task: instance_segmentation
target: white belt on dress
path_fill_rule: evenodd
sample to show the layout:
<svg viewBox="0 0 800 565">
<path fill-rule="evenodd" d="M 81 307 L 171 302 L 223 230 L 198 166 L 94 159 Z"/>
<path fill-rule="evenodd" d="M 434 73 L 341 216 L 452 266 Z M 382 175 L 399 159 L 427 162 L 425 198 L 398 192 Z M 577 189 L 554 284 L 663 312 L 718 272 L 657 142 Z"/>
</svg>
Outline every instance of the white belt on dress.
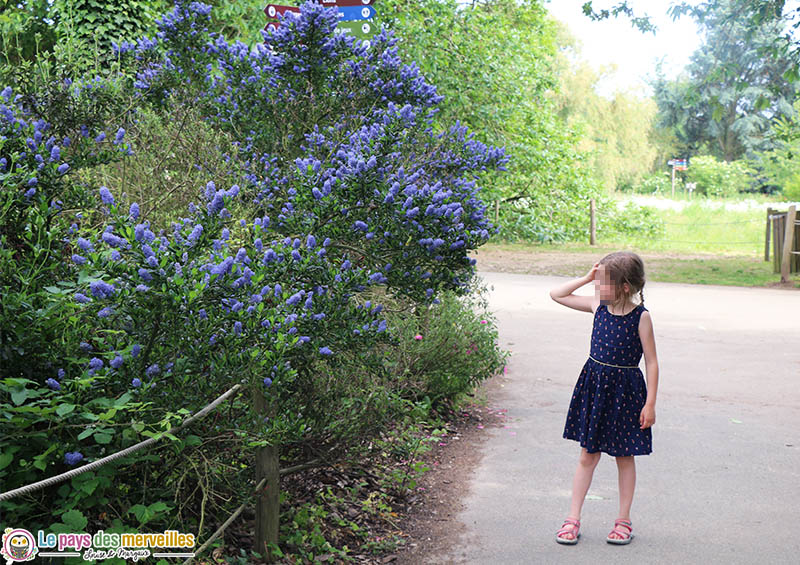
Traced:
<svg viewBox="0 0 800 565">
<path fill-rule="evenodd" d="M 637 368 L 640 366 L 623 366 L 606 363 L 593 358 L 590 354 L 589 358 L 593 359 L 596 362 L 604 365 L 621 368 Z"/>
</svg>

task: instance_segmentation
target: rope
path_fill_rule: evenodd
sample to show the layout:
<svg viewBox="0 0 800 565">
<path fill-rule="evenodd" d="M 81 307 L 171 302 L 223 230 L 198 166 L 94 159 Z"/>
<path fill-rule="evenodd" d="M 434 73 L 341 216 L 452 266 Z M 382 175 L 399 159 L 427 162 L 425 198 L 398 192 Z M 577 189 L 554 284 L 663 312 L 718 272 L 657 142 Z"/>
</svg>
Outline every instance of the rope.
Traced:
<svg viewBox="0 0 800 565">
<path fill-rule="evenodd" d="M 6 492 L 0 493 L 0 501 L 7 500 L 20 495 L 41 489 L 47 486 L 58 483 L 99 467 L 111 461 L 129 454 L 158 441 L 162 438 L 157 436 L 143 441 L 126 449 L 88 464 L 84 466 L 50 478 Z M 241 387 L 238 383 L 196 414 L 188 418 L 178 426 L 170 431 L 177 432 L 195 421 L 204 417 L 226 399 Z"/>
</svg>

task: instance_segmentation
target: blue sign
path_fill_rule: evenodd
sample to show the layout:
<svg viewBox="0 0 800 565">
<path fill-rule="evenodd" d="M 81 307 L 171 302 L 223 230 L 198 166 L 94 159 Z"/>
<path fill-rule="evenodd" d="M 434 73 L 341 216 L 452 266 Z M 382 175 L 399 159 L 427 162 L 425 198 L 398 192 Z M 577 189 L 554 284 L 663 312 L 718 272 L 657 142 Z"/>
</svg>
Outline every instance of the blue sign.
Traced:
<svg viewBox="0 0 800 565">
<path fill-rule="evenodd" d="M 376 10 L 371 6 L 337 6 L 339 14 L 339 19 L 343 21 L 350 21 L 370 19 L 376 15 Z"/>
</svg>

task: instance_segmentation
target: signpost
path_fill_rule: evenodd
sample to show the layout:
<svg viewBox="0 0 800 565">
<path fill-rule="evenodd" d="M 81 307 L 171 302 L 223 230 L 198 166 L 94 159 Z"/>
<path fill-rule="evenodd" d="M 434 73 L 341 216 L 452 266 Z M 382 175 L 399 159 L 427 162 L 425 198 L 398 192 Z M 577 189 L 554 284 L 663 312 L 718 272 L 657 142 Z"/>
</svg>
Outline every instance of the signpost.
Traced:
<svg viewBox="0 0 800 565">
<path fill-rule="evenodd" d="M 373 19 L 376 14 L 375 8 L 371 6 L 375 0 L 320 0 L 323 6 L 338 9 L 339 22 L 335 30 L 336 33 L 347 33 L 363 41 L 366 47 L 370 46 L 370 39 L 378 32 Z M 265 14 L 270 19 L 263 30 L 274 30 L 279 28 L 280 24 L 279 18 L 283 18 L 287 12 L 301 13 L 298 7 L 273 4 L 268 4 L 264 9 Z"/>
<path fill-rule="evenodd" d="M 688 169 L 687 160 L 685 159 L 672 159 L 668 161 L 668 165 L 672 166 L 672 196 L 674 199 L 675 185 L 675 170 L 684 171 Z"/>
</svg>

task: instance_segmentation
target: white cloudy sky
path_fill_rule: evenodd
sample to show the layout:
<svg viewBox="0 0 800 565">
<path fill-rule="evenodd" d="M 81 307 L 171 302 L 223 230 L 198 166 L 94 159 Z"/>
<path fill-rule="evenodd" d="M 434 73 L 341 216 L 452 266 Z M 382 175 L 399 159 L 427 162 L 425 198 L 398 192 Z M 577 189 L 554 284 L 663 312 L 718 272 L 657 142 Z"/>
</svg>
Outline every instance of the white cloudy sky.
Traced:
<svg viewBox="0 0 800 565">
<path fill-rule="evenodd" d="M 585 0 L 548 0 L 545 4 L 554 17 L 567 24 L 572 32 L 582 43 L 582 54 L 596 69 L 614 62 L 617 67 L 616 72 L 606 78 L 598 87 L 599 93 L 608 95 L 616 90 L 631 90 L 647 96 L 651 91 L 642 78 L 654 72 L 656 60 L 663 57 L 665 74 L 672 77 L 678 74 L 689 61 L 689 57 L 700 45 L 700 38 L 694 20 L 686 14 L 674 22 L 667 14 L 668 7 L 677 3 L 673 0 L 628 0 L 629 4 L 637 15 L 649 15 L 658 29 L 655 35 L 642 32 L 632 26 L 629 19 L 624 16 L 596 22 L 583 15 L 582 8 Z M 619 0 L 593 0 L 595 10 L 607 9 L 617 4 Z M 800 0 L 787 0 L 785 13 L 800 6 Z"/>
<path fill-rule="evenodd" d="M 669 76 L 676 76 L 689 61 L 689 56 L 701 45 L 697 28 L 692 17 L 684 16 L 673 22 L 666 10 L 674 3 L 669 0 L 628 0 L 636 15 L 647 14 L 658 29 L 655 34 L 642 32 L 632 26 L 629 18 L 622 16 L 601 21 L 593 21 L 582 13 L 582 6 L 585 0 L 550 0 L 546 5 L 551 14 L 557 19 L 567 24 L 573 35 L 581 41 L 583 57 L 597 69 L 614 62 L 618 69 L 598 85 L 598 90 L 606 95 L 616 90 L 630 90 L 644 94 L 651 92 L 643 79 L 648 73 L 653 73 L 656 61 L 663 57 L 665 73 Z M 612 6 L 616 2 L 594 0 L 595 10 Z"/>
</svg>

